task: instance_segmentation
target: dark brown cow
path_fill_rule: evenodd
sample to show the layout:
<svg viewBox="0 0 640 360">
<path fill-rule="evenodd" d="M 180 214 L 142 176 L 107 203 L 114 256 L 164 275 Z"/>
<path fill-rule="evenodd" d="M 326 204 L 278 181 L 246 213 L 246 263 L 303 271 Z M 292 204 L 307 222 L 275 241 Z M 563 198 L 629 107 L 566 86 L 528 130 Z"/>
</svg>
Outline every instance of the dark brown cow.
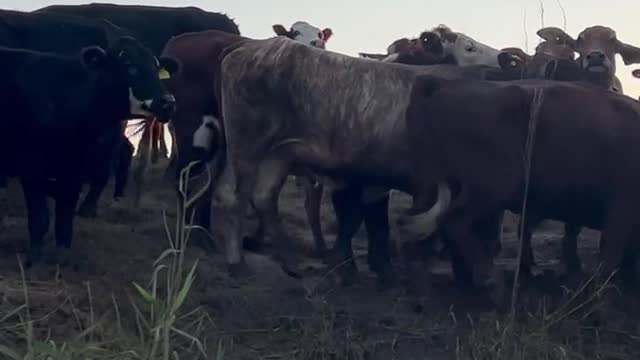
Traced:
<svg viewBox="0 0 640 360">
<path fill-rule="evenodd" d="M 177 104 L 177 111 L 172 120 L 174 125 L 176 150 L 169 168 L 177 173 L 191 161 L 198 160 L 209 157 L 212 151 L 222 145 L 223 140 L 221 136 L 222 124 L 220 123 L 221 115 L 216 98 L 216 85 L 219 80 L 216 75 L 216 70 L 219 65 L 217 60 L 223 49 L 230 45 L 248 39 L 242 36 L 216 31 L 207 31 L 180 35 L 170 39 L 162 54 L 172 54 L 182 63 L 181 74 L 168 80 L 168 85 L 175 93 Z M 299 20 L 288 31 L 280 24 L 273 25 L 274 32 L 278 35 L 316 47 L 323 48 L 332 35 L 332 30 L 328 28 L 322 30 Z M 209 195 L 204 197 L 197 205 L 196 223 L 207 229 L 210 228 L 211 207 Z M 317 196 L 317 189 L 307 182 L 307 197 Z M 314 239 L 324 244 L 321 232 L 314 228 Z"/>
<path fill-rule="evenodd" d="M 640 103 L 628 97 L 585 84 L 531 80 L 504 83 L 481 81 L 448 81 L 426 76 L 417 81 L 407 113 L 407 128 L 411 137 L 411 154 L 421 154 L 413 165 L 422 172 L 416 183 L 426 187 L 445 184 L 460 190 L 454 195 L 449 209 L 434 211 L 441 217 L 439 222 L 458 231 L 464 231 L 475 217 L 505 209 L 520 213 L 527 176 L 526 165 L 530 163 L 527 214 L 585 225 L 603 231 L 601 254 L 605 274 L 622 265 L 631 265 L 637 245 L 630 243 L 637 235 L 639 220 L 635 214 L 640 192 L 637 186 L 640 176 L 637 160 L 640 155 Z M 460 233 L 454 237 L 467 260 L 474 263 L 474 270 L 486 274 L 477 276 L 486 278 L 490 265 L 483 256 L 476 260 L 484 245 L 464 238 L 468 234 Z M 415 216 L 428 219 L 433 229 L 433 210 Z M 417 198 L 415 202 L 416 212 L 429 210 Z M 467 106 L 459 106 L 463 101 Z"/>
<path fill-rule="evenodd" d="M 536 47 L 536 52 L 534 56 L 529 56 L 519 49 L 515 48 L 504 49 L 499 58 L 500 64 L 505 71 L 519 71 L 523 78 L 540 78 L 564 81 L 583 81 L 591 83 L 604 89 L 622 93 L 622 87 L 618 78 L 614 76 L 612 81 L 610 77 L 594 76 L 587 68 L 583 67 L 580 61 L 575 61 L 576 42 L 560 29 L 551 27 L 538 30 L 538 35 L 545 40 Z M 581 270 L 581 262 L 577 254 L 577 239 L 581 229 L 578 224 L 565 224 L 565 235 L 562 241 L 563 247 L 562 255 L 563 261 L 567 267 L 568 272 L 573 273 Z M 529 274 L 534 262 L 530 241 L 533 229 L 544 219 L 529 217 L 525 226 L 525 232 L 522 244 L 523 248 L 523 256 L 521 265 L 525 273 Z"/>
</svg>

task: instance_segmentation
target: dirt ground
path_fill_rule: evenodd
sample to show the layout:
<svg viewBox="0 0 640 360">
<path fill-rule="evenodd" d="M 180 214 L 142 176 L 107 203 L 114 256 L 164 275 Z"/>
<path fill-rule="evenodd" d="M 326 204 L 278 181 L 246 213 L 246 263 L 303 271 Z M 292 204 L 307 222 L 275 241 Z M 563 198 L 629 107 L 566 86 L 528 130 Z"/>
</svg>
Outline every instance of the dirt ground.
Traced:
<svg viewBox="0 0 640 360">
<path fill-rule="evenodd" d="M 501 315 L 479 294 L 449 285 L 450 270 L 445 260 L 425 269 L 425 291 L 422 297 L 408 296 L 402 286 L 381 291 L 366 266 L 366 234 L 361 228 L 355 243 L 360 276 L 357 285 L 342 288 L 320 261 L 308 258 L 309 272 L 302 281 L 288 277 L 268 257 L 249 253 L 246 260 L 255 271 L 255 279 L 239 285 L 226 277 L 222 257 L 194 245 L 188 251 L 188 261 L 199 260 L 196 280 L 183 311 L 182 325 L 198 333 L 204 344 L 208 359 L 594 359 L 640 359 L 640 312 L 637 293 L 627 289 L 604 306 L 585 293 L 577 295 L 570 289 L 543 281 L 541 286 L 532 285 L 521 297 L 522 311 L 514 323 Z M 97 220 L 77 218 L 74 243 L 77 254 L 82 260 L 79 269 L 63 269 L 41 264 L 26 272 L 31 315 L 37 337 L 75 344 L 89 336 L 106 347 L 111 339 L 139 342 L 132 300 L 136 295 L 132 282 L 145 286 L 150 279 L 155 259 L 168 247 L 162 213 L 166 211 L 169 225 L 175 220 L 175 196 L 171 186 L 160 181 L 166 161 L 150 170 L 141 207 L 137 210 L 110 202 L 111 184 L 105 193 Z M 26 344 L 21 334 L 19 306 L 25 303 L 24 290 L 16 255 L 24 251 L 28 237 L 25 212 L 20 187 L 13 181 L 0 199 L 0 345 L 18 349 Z M 303 193 L 291 178 L 286 185 L 280 200 L 282 215 L 288 231 L 303 247 L 310 247 L 313 241 L 305 218 Z M 547 222 L 537 230 L 533 240 L 536 259 L 542 268 L 562 273 L 559 261 L 562 226 L 554 222 Z M 588 272 L 593 271 L 597 260 L 599 233 L 584 229 L 579 240 L 579 254 Z M 508 268 L 516 256 L 516 217 L 509 215 L 504 223 L 503 248 L 499 263 Z M 403 240 L 395 238 L 395 221 L 400 212 L 409 205 L 408 197 L 394 192 L 390 207 L 392 234 L 397 245 Z M 335 225 L 328 198 L 325 193 L 322 217 L 325 236 L 331 243 L 335 235 Z"/>
</svg>

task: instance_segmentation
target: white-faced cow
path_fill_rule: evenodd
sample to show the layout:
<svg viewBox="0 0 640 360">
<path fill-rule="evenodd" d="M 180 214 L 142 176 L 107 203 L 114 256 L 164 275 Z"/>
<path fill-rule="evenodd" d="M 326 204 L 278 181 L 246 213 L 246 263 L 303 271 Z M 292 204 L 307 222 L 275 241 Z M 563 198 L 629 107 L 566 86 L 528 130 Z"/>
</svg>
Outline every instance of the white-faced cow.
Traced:
<svg viewBox="0 0 640 360">
<path fill-rule="evenodd" d="M 209 31 L 181 35 L 169 40 L 162 54 L 179 60 L 181 64 L 181 73 L 169 80 L 167 84 L 176 97 L 177 109 L 173 122 L 177 152 L 173 159 L 174 163 L 170 168 L 176 169 L 176 174 L 191 161 L 207 158 L 221 146 L 224 146 L 220 107 L 216 99 L 219 88 L 219 77 L 218 73 L 219 63 L 217 59 L 225 47 L 247 39 L 241 36 L 215 31 Z M 273 26 L 275 34 L 309 46 L 323 48 L 332 35 L 332 30 L 328 28 L 321 29 L 302 21 L 297 21 L 287 31 L 280 23 Z M 211 212 L 210 193 L 197 204 L 196 223 L 208 229 L 210 225 Z M 317 196 L 318 191 L 307 181 L 307 198 Z M 314 237 L 319 243 L 324 244 L 320 230 L 314 227 Z"/>
<path fill-rule="evenodd" d="M 135 39 L 130 37 L 118 37 L 105 49 L 95 46 L 87 47 L 73 57 L 20 49 L 1 48 L 0 53 L 0 67 L 5 74 L 0 82 L 0 97 L 4 114 L 0 119 L 0 174 L 18 177 L 23 188 L 28 216 L 28 226 L 31 239 L 28 264 L 42 256 L 43 239 L 49 227 L 49 214 L 45 196 L 52 196 L 56 201 L 55 229 L 58 261 L 63 264 L 70 260 L 67 255 L 72 243 L 74 214 L 82 183 L 87 171 L 95 160 L 91 151 L 105 133 L 119 133 L 122 120 L 134 116 L 170 116 L 174 108 L 158 76 L 162 66 L 176 61 L 166 58 L 161 62 Z"/>
</svg>

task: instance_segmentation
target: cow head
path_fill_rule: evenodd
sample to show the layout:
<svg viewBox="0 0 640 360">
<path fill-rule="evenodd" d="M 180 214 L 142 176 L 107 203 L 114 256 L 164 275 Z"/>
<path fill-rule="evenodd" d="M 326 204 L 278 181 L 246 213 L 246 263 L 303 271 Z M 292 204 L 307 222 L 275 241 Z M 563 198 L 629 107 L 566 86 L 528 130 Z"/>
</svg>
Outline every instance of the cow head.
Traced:
<svg viewBox="0 0 640 360">
<path fill-rule="evenodd" d="M 284 26 L 279 24 L 273 25 L 274 32 L 279 36 L 284 36 L 296 41 L 309 45 L 324 49 L 327 42 L 332 35 L 333 34 L 331 28 L 326 28 L 322 30 L 303 21 L 298 21 L 293 24 L 288 31 Z"/>
<path fill-rule="evenodd" d="M 560 29 L 554 28 L 549 28 L 541 29 L 538 33 L 554 39 L 561 41 L 567 45 L 574 48 L 579 55 L 578 61 L 582 69 L 586 70 L 592 78 L 600 78 L 607 79 L 611 85 L 614 80 L 616 68 L 615 55 L 620 54 L 625 64 L 628 65 L 636 63 L 640 63 L 640 48 L 635 47 L 624 43 L 617 39 L 617 35 L 615 31 L 608 27 L 598 25 L 587 28 L 580 33 L 577 40 L 575 40 Z"/>
<path fill-rule="evenodd" d="M 162 81 L 178 71 L 179 65 L 175 60 L 167 57 L 156 58 L 150 50 L 141 45 L 139 41 L 131 37 L 126 36 L 119 38 L 110 44 L 106 51 L 99 47 L 94 46 L 83 49 L 81 56 L 82 61 L 88 69 L 97 73 L 99 78 L 105 83 L 111 84 L 113 88 L 127 88 L 129 93 L 129 115 L 136 117 L 157 116 L 160 121 L 167 122 L 175 109 L 175 98 L 166 91 Z"/>
<path fill-rule="evenodd" d="M 430 65 L 443 63 L 446 59 L 442 42 L 438 34 L 434 32 L 422 32 L 419 37 L 411 40 L 405 38 L 394 41 L 387 49 L 388 55 L 382 60 L 386 62 L 393 62 L 414 65 Z"/>
<path fill-rule="evenodd" d="M 481 43 L 466 35 L 458 32 L 454 32 L 448 27 L 444 25 L 441 25 L 431 30 L 437 33 L 441 38 L 444 46 L 445 56 L 451 57 L 454 62 L 460 66 L 475 65 L 480 65 L 499 66 L 498 61 L 498 56 L 500 51 L 489 46 Z"/>
</svg>

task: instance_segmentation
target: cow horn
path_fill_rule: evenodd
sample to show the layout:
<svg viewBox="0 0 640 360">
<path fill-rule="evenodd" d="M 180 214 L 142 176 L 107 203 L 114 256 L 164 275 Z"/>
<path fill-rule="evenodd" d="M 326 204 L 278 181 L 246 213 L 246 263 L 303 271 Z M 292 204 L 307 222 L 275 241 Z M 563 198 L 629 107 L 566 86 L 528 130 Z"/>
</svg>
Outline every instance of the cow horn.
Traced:
<svg viewBox="0 0 640 360">
<path fill-rule="evenodd" d="M 562 29 L 555 27 L 546 27 L 537 31 L 537 35 L 543 39 L 549 41 L 553 43 L 564 43 L 569 45 L 575 48 L 576 41 Z"/>
</svg>

